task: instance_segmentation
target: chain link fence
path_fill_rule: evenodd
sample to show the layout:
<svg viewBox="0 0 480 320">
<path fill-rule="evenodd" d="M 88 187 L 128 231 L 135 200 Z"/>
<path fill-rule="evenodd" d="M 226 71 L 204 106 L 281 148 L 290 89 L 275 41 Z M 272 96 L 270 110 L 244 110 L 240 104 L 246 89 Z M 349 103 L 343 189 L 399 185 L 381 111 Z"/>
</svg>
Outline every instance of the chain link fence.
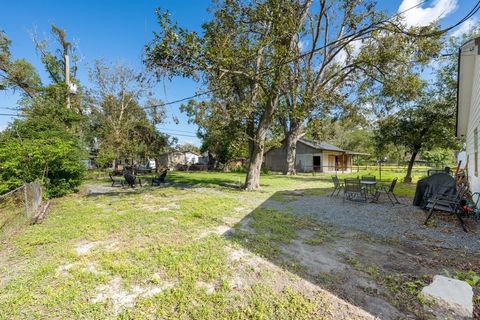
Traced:
<svg viewBox="0 0 480 320">
<path fill-rule="evenodd" d="M 39 211 L 42 206 L 43 194 L 42 185 L 38 182 L 32 182 L 30 183 L 26 183 L 20 187 L 0 196 L 0 232 L 3 233 L 7 230 L 15 229 L 20 226 L 30 222 Z"/>
</svg>

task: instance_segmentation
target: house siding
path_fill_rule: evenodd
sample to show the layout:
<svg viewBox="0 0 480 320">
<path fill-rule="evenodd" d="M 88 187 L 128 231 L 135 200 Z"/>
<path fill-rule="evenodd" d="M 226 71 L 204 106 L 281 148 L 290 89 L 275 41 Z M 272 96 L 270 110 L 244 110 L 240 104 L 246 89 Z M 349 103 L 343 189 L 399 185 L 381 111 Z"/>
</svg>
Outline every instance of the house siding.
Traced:
<svg viewBox="0 0 480 320">
<path fill-rule="evenodd" d="M 469 114 L 469 118 L 467 127 L 466 144 L 466 151 L 468 159 L 468 173 L 471 191 L 474 192 L 480 192 L 480 177 L 475 175 L 475 167 L 480 165 L 477 154 L 477 160 L 475 156 L 475 151 L 479 146 L 475 146 L 475 141 L 476 143 L 474 136 L 475 130 L 480 131 L 480 61 L 477 48 L 475 58 L 474 71 L 472 97 Z M 475 159 L 477 163 L 475 163 Z"/>
<path fill-rule="evenodd" d="M 318 149 L 298 141 L 296 148 L 296 154 L 295 165 L 297 172 L 310 172 L 314 171 L 329 172 L 336 172 L 335 162 L 334 160 L 333 165 L 329 165 L 328 158 L 329 155 L 334 156 L 338 156 L 344 154 L 343 152 L 330 151 Z M 286 149 L 282 146 L 271 150 L 266 153 L 265 158 L 264 165 L 266 169 L 277 172 L 283 172 L 285 168 Z M 320 166 L 314 169 L 313 158 L 317 156 L 320 157 Z M 347 164 L 351 164 L 351 155 L 345 154 L 346 162 Z M 345 169 L 345 172 L 351 170 L 351 165 Z"/>
</svg>

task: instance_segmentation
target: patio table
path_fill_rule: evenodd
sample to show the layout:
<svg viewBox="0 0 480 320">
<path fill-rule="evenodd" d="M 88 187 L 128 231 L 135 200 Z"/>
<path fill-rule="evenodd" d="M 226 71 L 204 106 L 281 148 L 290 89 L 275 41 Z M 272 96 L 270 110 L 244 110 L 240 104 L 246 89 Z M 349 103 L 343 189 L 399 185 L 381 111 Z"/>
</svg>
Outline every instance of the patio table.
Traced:
<svg viewBox="0 0 480 320">
<path fill-rule="evenodd" d="M 373 194 L 375 189 L 376 183 L 377 183 L 376 181 L 368 180 L 360 180 L 360 184 L 365 185 L 366 188 L 370 194 Z"/>
</svg>

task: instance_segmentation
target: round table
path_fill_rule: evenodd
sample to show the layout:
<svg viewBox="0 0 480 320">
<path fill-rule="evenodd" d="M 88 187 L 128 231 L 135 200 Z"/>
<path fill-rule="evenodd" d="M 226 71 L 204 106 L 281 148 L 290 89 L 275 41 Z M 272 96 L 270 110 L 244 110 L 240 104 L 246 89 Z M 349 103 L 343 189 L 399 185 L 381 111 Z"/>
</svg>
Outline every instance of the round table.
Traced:
<svg viewBox="0 0 480 320">
<path fill-rule="evenodd" d="M 360 180 L 360 184 L 365 185 L 369 193 L 372 195 L 376 185 L 376 181 L 368 180 Z"/>
</svg>

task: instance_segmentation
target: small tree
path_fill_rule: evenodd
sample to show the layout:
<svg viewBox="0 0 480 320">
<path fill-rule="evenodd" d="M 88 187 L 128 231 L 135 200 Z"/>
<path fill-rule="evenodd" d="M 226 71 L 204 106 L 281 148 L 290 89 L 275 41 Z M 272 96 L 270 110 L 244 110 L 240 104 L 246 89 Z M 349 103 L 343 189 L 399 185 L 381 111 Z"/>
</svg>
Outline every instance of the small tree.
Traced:
<svg viewBox="0 0 480 320">
<path fill-rule="evenodd" d="M 404 146 L 411 155 L 404 181 L 407 182 L 412 182 L 412 169 L 416 158 L 420 151 L 426 151 L 435 148 L 446 148 L 453 149 L 456 145 L 456 140 L 454 132 L 455 124 L 455 109 L 453 105 L 447 101 L 438 100 L 438 98 L 430 96 L 426 93 L 419 102 L 412 107 L 402 110 L 379 121 L 378 129 L 376 133 L 377 148 L 382 149 L 390 143 Z"/>
</svg>

